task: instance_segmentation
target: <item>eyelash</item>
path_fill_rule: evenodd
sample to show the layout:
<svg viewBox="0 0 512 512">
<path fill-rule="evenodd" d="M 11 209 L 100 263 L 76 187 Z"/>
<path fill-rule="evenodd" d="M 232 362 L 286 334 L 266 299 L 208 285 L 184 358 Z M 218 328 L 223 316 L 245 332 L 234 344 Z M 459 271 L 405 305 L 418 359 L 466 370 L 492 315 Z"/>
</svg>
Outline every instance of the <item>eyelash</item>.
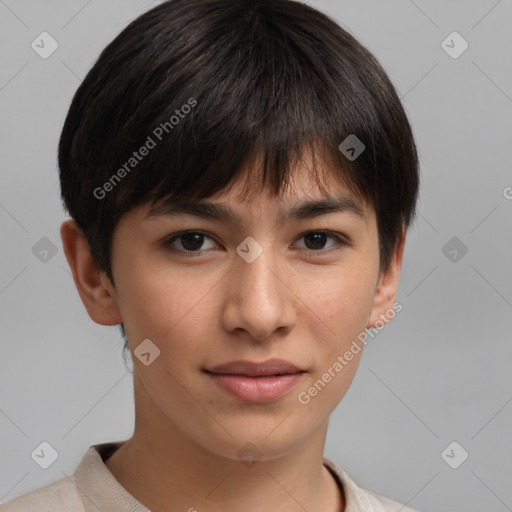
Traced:
<svg viewBox="0 0 512 512">
<path fill-rule="evenodd" d="M 165 247 L 172 251 L 188 257 L 201 257 L 206 251 L 202 250 L 194 251 L 181 250 L 173 248 L 172 245 L 175 240 L 179 240 L 183 235 L 190 234 L 199 234 L 211 239 L 211 241 L 215 239 L 203 231 L 197 230 L 189 230 L 176 233 L 167 238 L 163 243 L 164 247 Z M 322 233 L 337 240 L 337 247 L 324 250 L 316 250 L 304 248 L 298 249 L 303 252 L 307 252 L 312 254 L 315 256 L 321 256 L 332 252 L 341 249 L 341 247 L 350 245 L 349 241 L 344 237 L 335 233 L 325 230 L 312 230 L 304 233 L 298 237 L 298 240 L 310 234 Z"/>
</svg>

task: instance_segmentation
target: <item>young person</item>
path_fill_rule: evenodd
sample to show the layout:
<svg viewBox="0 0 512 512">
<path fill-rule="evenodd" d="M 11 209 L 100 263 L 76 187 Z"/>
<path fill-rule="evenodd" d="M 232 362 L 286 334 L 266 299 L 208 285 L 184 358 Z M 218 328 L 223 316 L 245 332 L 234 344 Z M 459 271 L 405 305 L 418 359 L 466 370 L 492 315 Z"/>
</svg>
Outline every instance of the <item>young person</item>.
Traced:
<svg viewBox="0 0 512 512">
<path fill-rule="evenodd" d="M 378 328 L 394 316 L 406 231 L 414 217 L 419 181 L 417 152 L 406 114 L 386 73 L 370 53 L 328 16 L 305 4 L 289 0 L 168 0 L 136 19 L 106 47 L 74 96 L 58 145 L 62 200 L 71 217 L 61 227 L 63 245 L 78 292 L 92 320 L 103 325 L 120 325 L 134 364 L 135 428 L 130 440 L 92 445 L 72 475 L 14 499 L 0 507 L 3 512 L 235 511 L 379 512 L 412 510 L 358 485 L 339 465 L 323 456 L 329 416 L 349 388 L 360 360 L 366 329 Z"/>
</svg>

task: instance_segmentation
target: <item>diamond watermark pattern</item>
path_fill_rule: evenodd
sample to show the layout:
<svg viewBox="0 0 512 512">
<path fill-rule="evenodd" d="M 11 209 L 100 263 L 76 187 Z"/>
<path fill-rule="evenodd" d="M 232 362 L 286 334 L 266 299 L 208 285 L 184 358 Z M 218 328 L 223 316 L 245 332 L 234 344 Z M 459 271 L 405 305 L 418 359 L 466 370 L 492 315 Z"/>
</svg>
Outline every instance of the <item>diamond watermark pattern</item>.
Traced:
<svg viewBox="0 0 512 512">
<path fill-rule="evenodd" d="M 457 32 L 455 31 L 450 34 L 442 41 L 441 46 L 442 48 L 451 58 L 456 59 L 460 57 L 467 49 L 469 46 L 468 42 Z"/>
<path fill-rule="evenodd" d="M 59 455 L 57 451 L 47 441 L 43 441 L 35 448 L 31 454 L 32 459 L 38 464 L 41 468 L 46 469 L 52 465 L 57 459 Z"/>
<path fill-rule="evenodd" d="M 458 238 L 454 236 L 444 245 L 441 249 L 443 253 L 448 259 L 454 263 L 458 263 L 466 254 L 468 251 L 468 247 Z"/>
<path fill-rule="evenodd" d="M 445 448 L 441 454 L 441 458 L 453 469 L 457 469 L 466 461 L 469 456 L 468 452 L 467 452 L 458 442 L 454 441 Z"/>
<path fill-rule="evenodd" d="M 260 450 L 252 443 L 246 443 L 237 453 L 238 459 L 249 468 L 253 467 L 260 459 L 262 454 Z"/>
<path fill-rule="evenodd" d="M 43 59 L 49 58 L 58 48 L 58 43 L 48 32 L 44 31 L 34 39 L 31 44 L 32 49 Z"/>
<path fill-rule="evenodd" d="M 263 247 L 253 238 L 249 236 L 240 243 L 236 250 L 236 251 L 247 263 L 251 263 L 258 257 L 263 253 Z"/>
<path fill-rule="evenodd" d="M 159 357 L 161 352 L 159 348 L 149 339 L 145 339 L 134 349 L 134 354 L 145 366 L 149 366 L 151 364 Z"/>
<path fill-rule="evenodd" d="M 351 161 L 353 161 L 360 156 L 365 149 L 364 143 L 354 134 L 349 134 L 339 146 L 339 150 Z"/>
<path fill-rule="evenodd" d="M 32 252 L 42 263 L 46 263 L 51 260 L 57 252 L 57 247 L 50 239 L 46 237 L 42 237 L 32 248 Z"/>
</svg>

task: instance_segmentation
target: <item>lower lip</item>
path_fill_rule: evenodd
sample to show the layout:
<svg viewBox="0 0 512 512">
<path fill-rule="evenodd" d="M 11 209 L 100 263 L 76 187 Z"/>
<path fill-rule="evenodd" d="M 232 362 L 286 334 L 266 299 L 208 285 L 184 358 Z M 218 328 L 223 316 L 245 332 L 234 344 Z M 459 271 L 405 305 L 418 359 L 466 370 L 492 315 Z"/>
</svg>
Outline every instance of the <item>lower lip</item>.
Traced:
<svg viewBox="0 0 512 512">
<path fill-rule="evenodd" d="M 251 403 L 266 403 L 276 400 L 284 395 L 295 386 L 297 385 L 302 378 L 302 373 L 280 375 L 249 377 L 244 375 L 224 374 L 219 374 L 207 373 L 211 377 L 218 386 L 231 395 L 240 400 Z"/>
</svg>

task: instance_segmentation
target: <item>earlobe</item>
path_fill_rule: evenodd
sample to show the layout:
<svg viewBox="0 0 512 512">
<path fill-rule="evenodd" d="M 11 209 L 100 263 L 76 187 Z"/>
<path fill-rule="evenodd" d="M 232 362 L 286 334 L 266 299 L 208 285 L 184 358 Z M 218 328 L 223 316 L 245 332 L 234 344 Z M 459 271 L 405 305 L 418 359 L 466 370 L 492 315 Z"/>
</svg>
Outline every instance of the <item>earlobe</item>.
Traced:
<svg viewBox="0 0 512 512">
<path fill-rule="evenodd" d="M 72 273 L 76 288 L 87 311 L 92 320 L 101 325 L 115 325 L 120 324 L 122 320 L 113 287 L 108 279 L 99 269 L 96 262 L 91 254 L 88 242 L 83 232 L 78 226 L 74 220 L 67 220 L 62 224 L 60 229 L 64 252 Z"/>
<path fill-rule="evenodd" d="M 406 236 L 405 230 L 402 235 L 401 240 L 391 259 L 389 267 L 379 277 L 379 281 L 374 298 L 373 305 L 367 328 L 375 327 L 378 320 L 380 325 L 382 322 L 387 323 L 394 315 L 395 307 L 394 309 L 402 265 Z"/>
</svg>

